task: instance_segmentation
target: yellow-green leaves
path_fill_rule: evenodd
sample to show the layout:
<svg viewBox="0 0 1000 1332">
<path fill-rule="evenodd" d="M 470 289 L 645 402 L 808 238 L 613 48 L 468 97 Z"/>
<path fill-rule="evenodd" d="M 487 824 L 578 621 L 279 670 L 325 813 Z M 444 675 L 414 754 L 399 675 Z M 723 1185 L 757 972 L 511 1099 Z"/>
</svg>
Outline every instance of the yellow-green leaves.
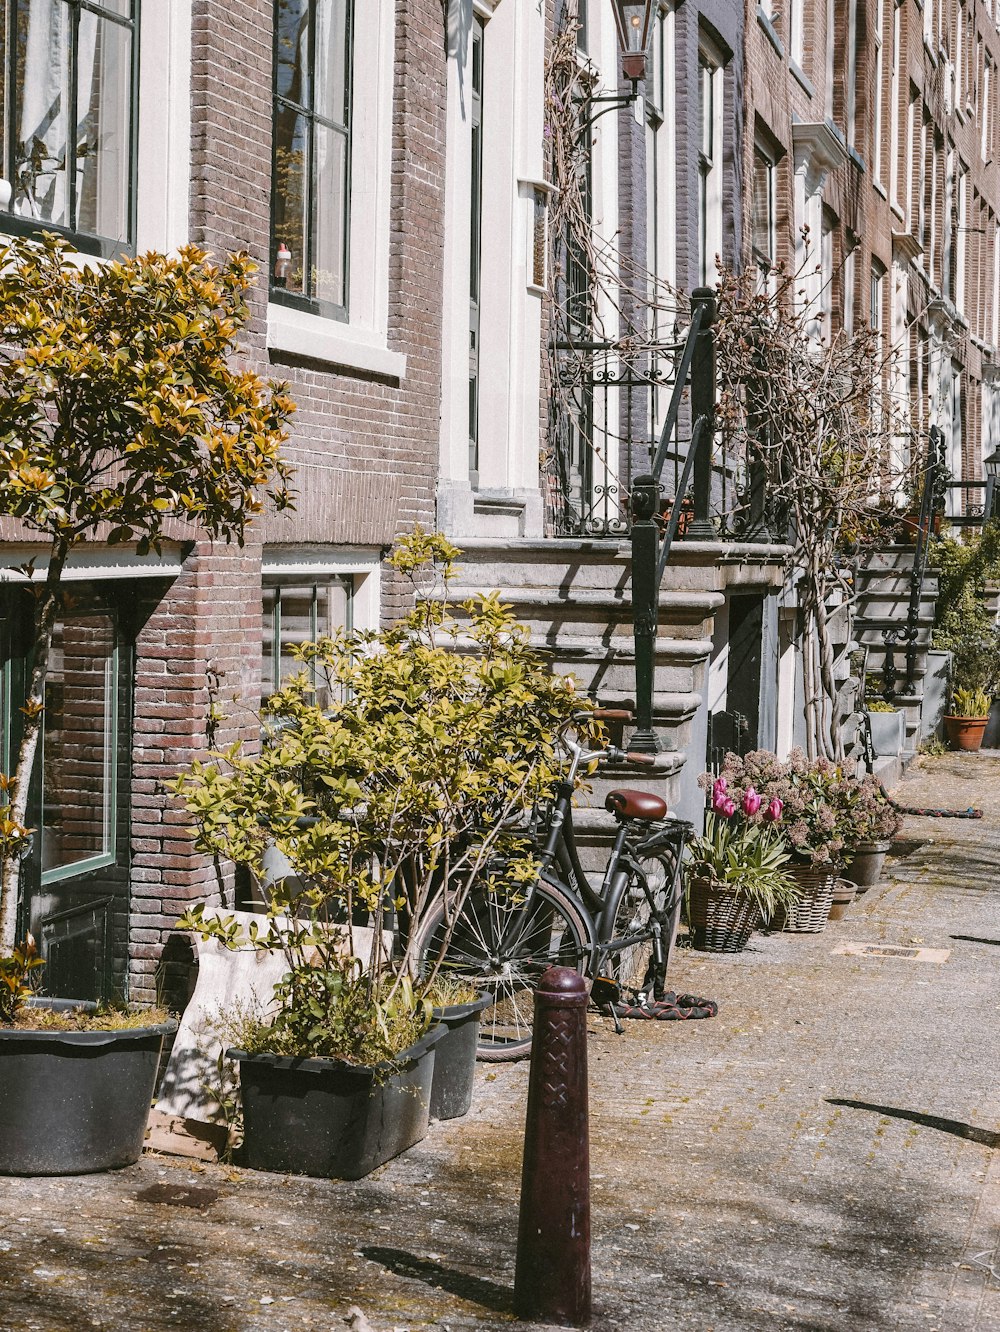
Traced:
<svg viewBox="0 0 1000 1332">
<path fill-rule="evenodd" d="M 294 405 L 282 384 L 267 384 L 252 372 L 228 364 L 247 316 L 246 296 L 257 270 L 246 255 L 232 255 L 224 265 L 213 265 L 197 247 L 184 247 L 176 258 L 153 253 L 94 266 L 73 263 L 67 242 L 48 234 L 39 242 L 16 237 L 0 249 L 0 338 L 12 353 L 0 366 L 0 512 L 16 515 L 40 532 L 71 543 L 93 534 L 98 523 L 110 522 L 115 543 L 134 541 L 148 551 L 170 517 L 191 520 L 213 537 L 241 541 L 247 523 L 268 496 L 278 508 L 288 507 L 290 468 L 280 453 Z"/>
</svg>

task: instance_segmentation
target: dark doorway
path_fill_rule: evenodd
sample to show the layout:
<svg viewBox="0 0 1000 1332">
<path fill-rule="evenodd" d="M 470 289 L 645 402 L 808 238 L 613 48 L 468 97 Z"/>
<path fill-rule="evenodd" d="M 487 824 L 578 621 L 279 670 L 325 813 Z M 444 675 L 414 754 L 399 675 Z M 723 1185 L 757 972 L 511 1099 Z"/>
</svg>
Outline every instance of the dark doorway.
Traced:
<svg viewBox="0 0 1000 1332">
<path fill-rule="evenodd" d="M 22 870 L 19 934 L 33 933 L 47 964 L 42 979 L 47 994 L 104 1001 L 123 991 L 127 964 L 129 808 L 133 650 L 128 598 L 116 588 L 81 582 L 64 591 L 62 612 L 55 631 L 46 686 L 44 728 L 34 771 L 27 821 L 34 834 Z M 4 740 L 7 771 L 14 767 L 20 735 L 19 708 L 27 687 L 30 605 L 25 594 L 12 594 L 6 614 Z"/>
</svg>

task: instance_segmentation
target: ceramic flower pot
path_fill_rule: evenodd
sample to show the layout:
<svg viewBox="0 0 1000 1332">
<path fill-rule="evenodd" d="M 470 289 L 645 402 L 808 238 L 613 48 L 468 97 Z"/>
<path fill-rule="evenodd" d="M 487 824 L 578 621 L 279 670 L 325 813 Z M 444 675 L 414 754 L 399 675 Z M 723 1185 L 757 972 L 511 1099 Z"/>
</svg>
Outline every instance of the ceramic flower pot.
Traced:
<svg viewBox="0 0 1000 1332">
<path fill-rule="evenodd" d="M 838 920 L 844 917 L 856 896 L 857 886 L 854 882 L 840 877 L 835 882 L 833 896 L 828 918 L 830 920 Z"/>
<path fill-rule="evenodd" d="M 851 860 L 846 867 L 850 874 L 850 878 L 856 885 L 858 894 L 862 894 L 880 882 L 884 863 L 891 844 L 888 840 L 875 843 L 860 843 L 856 847 Z"/>
<path fill-rule="evenodd" d="M 962 751 L 975 752 L 980 749 L 989 718 L 985 717 L 974 718 L 945 715 L 944 720 L 948 741 L 951 747 Z"/>
</svg>

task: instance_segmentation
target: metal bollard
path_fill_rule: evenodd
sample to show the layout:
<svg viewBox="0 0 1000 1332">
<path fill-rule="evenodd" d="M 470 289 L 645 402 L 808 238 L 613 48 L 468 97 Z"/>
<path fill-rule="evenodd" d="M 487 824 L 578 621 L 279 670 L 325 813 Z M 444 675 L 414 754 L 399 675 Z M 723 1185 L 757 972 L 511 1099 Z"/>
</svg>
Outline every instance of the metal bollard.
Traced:
<svg viewBox="0 0 1000 1332">
<path fill-rule="evenodd" d="M 587 981 L 571 968 L 551 967 L 541 976 L 534 998 L 534 1034 L 529 1081 L 515 1281 L 515 1311 L 521 1318 L 579 1327 L 589 1322 L 591 1311 L 590 1197 L 587 1060 L 586 1035 Z"/>
</svg>

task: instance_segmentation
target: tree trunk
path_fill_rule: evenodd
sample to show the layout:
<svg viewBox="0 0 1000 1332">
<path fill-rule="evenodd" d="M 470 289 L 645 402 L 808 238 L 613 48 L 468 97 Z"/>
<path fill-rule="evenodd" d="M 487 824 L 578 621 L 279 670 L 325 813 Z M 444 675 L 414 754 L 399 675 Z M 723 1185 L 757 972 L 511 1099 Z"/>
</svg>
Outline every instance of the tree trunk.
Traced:
<svg viewBox="0 0 1000 1332">
<path fill-rule="evenodd" d="M 60 582 L 71 544 L 64 538 L 56 540 L 51 551 L 44 584 L 35 603 L 31 649 L 32 662 L 30 683 L 22 713 L 24 718 L 22 736 L 12 785 L 10 789 L 7 817 L 16 824 L 25 824 L 32 775 L 44 718 L 44 692 L 52 640 L 57 614 Z M 0 953 L 10 953 L 16 942 L 17 914 L 19 899 L 23 841 L 5 841 L 0 866 Z"/>
</svg>

